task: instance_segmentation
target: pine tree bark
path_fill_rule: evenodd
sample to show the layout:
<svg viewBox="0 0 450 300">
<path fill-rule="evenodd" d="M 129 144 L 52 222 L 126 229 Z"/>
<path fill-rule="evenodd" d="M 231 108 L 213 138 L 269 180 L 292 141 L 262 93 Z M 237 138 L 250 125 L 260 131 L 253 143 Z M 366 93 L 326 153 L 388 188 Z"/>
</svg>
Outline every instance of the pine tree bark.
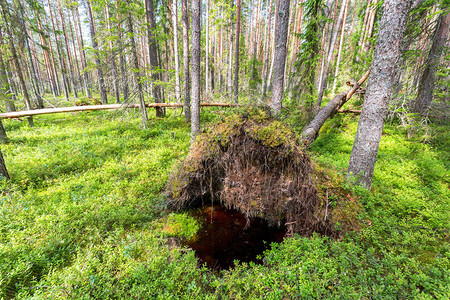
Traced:
<svg viewBox="0 0 450 300">
<path fill-rule="evenodd" d="M 58 2 L 58 7 L 62 29 L 66 50 L 68 61 L 67 65 L 68 65 L 69 76 L 71 81 L 72 87 L 72 91 L 75 98 L 78 98 L 77 88 L 77 84 L 75 78 L 75 74 L 73 69 L 74 67 L 71 51 L 69 41 L 67 34 L 67 31 L 64 18 L 63 16 L 63 12 L 60 3 L 60 1 L 56 1 Z"/>
<path fill-rule="evenodd" d="M 155 70 L 159 68 L 158 57 L 158 47 L 157 42 L 155 36 L 156 24 L 155 20 L 154 11 L 153 0 L 145 0 L 146 14 L 147 21 L 148 25 L 147 27 L 148 41 L 149 54 L 150 64 L 152 69 L 151 71 L 152 75 L 153 95 L 156 103 L 163 103 L 162 95 L 161 90 L 159 83 L 157 82 L 161 80 L 160 74 Z M 156 108 L 156 117 L 164 117 L 164 110 L 160 108 Z"/>
<path fill-rule="evenodd" d="M 4 158 L 1 149 L 0 152 L 0 175 L 4 177 L 8 180 L 10 179 L 10 177 L 7 170 Z M 2 128 L 3 126 L 0 120 L 0 124 Z"/>
<path fill-rule="evenodd" d="M 238 101 L 239 89 L 239 51 L 240 29 L 240 22 L 241 4 L 241 0 L 236 0 L 236 14 L 237 12 L 236 21 L 236 30 L 235 51 L 235 66 L 234 87 L 234 101 L 237 105 Z"/>
<path fill-rule="evenodd" d="M 113 83 L 113 87 L 116 101 L 116 103 L 120 103 L 119 82 L 118 73 L 117 75 L 116 55 L 116 51 L 115 51 L 112 39 L 109 39 L 110 57 L 112 78 Z M 113 29 L 111 23 L 111 19 L 110 12 L 109 3 L 106 3 L 105 6 L 106 18 L 107 18 L 106 22 L 107 22 L 108 31 L 112 34 L 113 34 Z"/>
<path fill-rule="evenodd" d="M 191 143 L 195 141 L 196 136 L 200 133 L 200 54 L 201 26 L 200 22 L 201 10 L 201 0 L 192 0 L 192 66 L 191 64 L 192 72 L 192 95 L 191 112 L 192 116 L 191 123 Z"/>
<path fill-rule="evenodd" d="M 275 50 L 274 61 L 273 82 L 273 86 L 271 102 L 270 106 L 273 113 L 277 114 L 281 113 L 283 96 L 284 90 L 284 73 L 286 61 L 286 53 L 288 25 L 289 18 L 290 0 L 278 0 L 278 13 L 275 30 Z"/>
<path fill-rule="evenodd" d="M 391 95 L 394 79 L 401 60 L 402 50 L 402 45 L 401 41 L 403 40 L 409 11 L 413 1 L 411 0 L 386 0 L 383 5 L 383 14 L 380 23 L 380 27 L 376 44 L 374 56 L 370 71 L 371 75 L 369 79 L 361 114 L 351 155 L 347 172 L 348 176 L 356 178 L 356 183 L 370 189 L 380 141 Z"/>
<path fill-rule="evenodd" d="M 129 95 L 128 88 L 128 74 L 126 70 L 126 61 L 124 53 L 124 46 L 122 42 L 123 35 L 122 28 L 122 22 L 118 22 L 117 25 L 117 32 L 118 36 L 117 43 L 119 54 L 119 62 L 121 77 L 121 85 L 123 93 L 124 102 L 126 103 L 128 99 Z M 120 2 L 116 1 L 116 10 L 117 8 L 116 18 L 117 20 L 121 20 L 121 18 L 119 10 L 119 3 Z"/>
<path fill-rule="evenodd" d="M 0 143 L 6 143 L 8 140 L 7 135 L 2 122 L 2 120 L 0 117 Z"/>
<path fill-rule="evenodd" d="M 340 38 L 339 43 L 337 61 L 336 59 L 336 64 L 334 77 L 333 84 L 333 92 L 336 88 L 337 79 L 339 71 L 339 66 L 343 44 L 344 39 L 346 22 L 349 4 L 349 0 L 346 0 L 345 4 L 345 8 L 342 26 Z"/>
<path fill-rule="evenodd" d="M 32 53 L 30 46 L 29 34 L 28 33 L 27 27 L 24 20 L 24 13 L 22 5 L 20 1 L 18 1 L 17 4 L 17 8 L 19 11 L 21 16 L 20 21 L 22 32 L 24 37 L 25 45 L 29 60 L 30 71 L 31 75 L 33 91 L 35 95 L 38 109 L 39 108 L 43 108 L 43 100 L 41 94 L 40 95 L 39 82 L 36 73 L 33 56 Z"/>
<path fill-rule="evenodd" d="M 94 49 L 94 54 L 96 66 L 97 68 L 98 82 L 102 104 L 108 104 L 106 89 L 104 81 L 103 72 L 101 67 L 101 63 L 99 58 L 98 51 L 99 51 L 98 46 L 96 33 L 93 14 L 91 5 L 89 0 L 85 0 L 85 1 L 87 8 L 88 17 L 90 26 L 90 33 L 91 37 L 92 45 Z"/>
<path fill-rule="evenodd" d="M 206 45 L 205 46 L 205 81 L 206 85 L 205 90 L 206 97 L 208 97 L 210 92 L 209 80 L 209 54 L 210 50 L 209 39 L 209 0 L 206 0 L 205 23 L 206 21 L 205 28 L 205 34 L 206 32 L 205 41 Z"/>
<path fill-rule="evenodd" d="M 56 93 L 57 96 L 61 95 L 62 91 L 61 90 L 61 85 L 59 80 L 59 76 L 58 72 L 57 65 L 53 49 L 53 45 L 50 32 L 48 29 L 48 41 L 49 51 L 51 62 L 51 66 L 57 92 Z M 44 22 L 45 20 L 44 26 L 48 28 L 49 24 L 46 12 L 44 11 Z M 42 1 L 41 5 L 44 6 L 44 2 Z M 49 10 L 51 14 L 51 9 L 49 6 Z M 56 34 L 55 37 L 56 39 Z"/>
<path fill-rule="evenodd" d="M 7 68 L 5 62 L 3 58 L 2 47 L 0 49 L 0 94 L 2 99 L 5 99 L 5 107 L 7 112 L 17 111 L 16 110 L 15 105 L 10 96 L 12 93 L 9 82 L 7 72 Z M 0 45 L 3 46 L 3 35 L 0 27 Z"/>
<path fill-rule="evenodd" d="M 326 60 L 319 88 L 318 99 L 316 103 L 316 108 L 320 108 L 326 85 L 326 82 L 328 77 L 328 73 L 336 43 L 337 38 L 339 31 L 340 26 L 341 28 L 344 13 L 346 5 L 345 6 L 344 0 L 343 2 L 340 9 L 339 16 L 337 21 L 335 30 L 334 30 L 328 53 L 327 60 Z"/>
<path fill-rule="evenodd" d="M 52 7 L 50 3 L 50 0 L 47 0 L 48 7 L 50 16 L 50 19 L 52 26 L 53 33 L 55 37 L 55 42 L 58 58 L 58 62 L 61 73 L 64 94 L 66 101 L 69 101 L 69 81 L 67 75 L 67 71 L 65 67 L 63 54 L 61 53 L 62 51 L 62 47 L 59 40 L 57 32 L 57 28 L 55 25 L 55 19 L 57 19 L 58 18 L 53 18 L 53 14 Z"/>
<path fill-rule="evenodd" d="M 77 34 L 76 35 L 78 43 L 79 50 L 82 68 L 83 68 L 83 81 L 84 85 L 85 95 L 90 98 L 91 96 L 89 77 L 89 75 L 86 69 L 87 65 L 86 56 L 84 48 L 83 34 L 82 34 L 80 18 L 78 8 L 78 6 L 76 6 L 74 11 L 76 12 L 76 30 Z"/>
<path fill-rule="evenodd" d="M 172 0 L 173 2 L 173 6 L 172 10 L 173 16 L 173 24 L 174 40 L 173 38 L 174 44 L 174 49 L 175 71 L 175 89 L 176 101 L 177 103 L 181 103 L 180 81 L 179 76 L 179 68 L 180 70 L 179 61 L 179 55 L 178 50 L 179 52 L 178 43 L 178 9 L 177 0 Z"/>
<path fill-rule="evenodd" d="M 131 50 L 133 61 L 133 72 L 136 86 L 137 86 L 139 102 L 139 107 L 141 114 L 141 119 L 142 117 L 141 123 L 143 128 L 147 128 L 147 124 L 148 118 L 144 97 L 140 71 L 139 66 L 139 62 L 137 52 L 133 26 L 133 22 L 132 17 L 129 11 L 127 17 L 128 29 L 128 33 L 130 41 Z M 131 2 L 128 0 L 128 5 Z"/>
<path fill-rule="evenodd" d="M 423 71 L 419 83 L 418 94 L 414 104 L 414 112 L 424 116 L 431 105 L 433 99 L 433 95 L 435 83 L 435 77 L 439 61 L 444 51 L 445 44 L 448 40 L 450 21 L 450 13 L 442 12 L 436 20 L 436 26 L 428 56 L 423 67 Z"/>
<path fill-rule="evenodd" d="M 185 121 L 189 123 L 191 119 L 190 100 L 190 72 L 189 67 L 190 63 L 189 52 L 189 13 L 188 0 L 182 0 L 182 11 L 183 33 L 183 57 L 184 79 L 184 101 Z"/>
<path fill-rule="evenodd" d="M 8 7 L 6 0 L 0 0 L 0 5 L 2 13 L 3 20 L 5 20 L 4 27 L 8 36 L 8 40 L 10 48 L 12 59 L 14 63 L 21 88 L 22 88 L 23 95 L 27 109 L 30 110 L 32 109 L 31 103 L 27 88 L 25 82 L 22 70 L 14 43 L 12 34 L 10 28 L 9 29 L 10 17 Z M 29 126 L 32 127 L 34 126 L 33 117 L 28 117 Z"/>
</svg>

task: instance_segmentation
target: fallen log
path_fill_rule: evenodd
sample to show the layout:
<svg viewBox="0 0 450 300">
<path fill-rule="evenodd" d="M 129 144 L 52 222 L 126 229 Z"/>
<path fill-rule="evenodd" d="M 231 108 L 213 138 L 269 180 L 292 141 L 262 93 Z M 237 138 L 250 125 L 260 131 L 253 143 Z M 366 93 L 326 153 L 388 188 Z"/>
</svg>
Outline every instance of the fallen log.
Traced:
<svg viewBox="0 0 450 300">
<path fill-rule="evenodd" d="M 304 144 L 308 147 L 317 137 L 320 129 L 328 118 L 333 117 L 339 110 L 352 96 L 360 87 L 369 76 L 370 70 L 363 75 L 363 76 L 349 91 L 343 92 L 335 96 L 326 106 L 321 109 L 315 117 L 304 130 L 302 133 L 302 140 Z"/>
<path fill-rule="evenodd" d="M 40 109 L 14 112 L 1 113 L 0 118 L 17 118 L 29 116 L 58 113 L 77 112 L 84 111 L 107 110 L 112 110 L 124 108 L 139 108 L 139 104 L 108 104 L 106 105 L 98 105 L 78 106 Z M 145 106 L 150 108 L 165 107 L 170 107 L 174 108 L 179 107 L 183 107 L 185 104 L 169 103 L 149 103 Z M 214 107 L 232 107 L 237 105 L 232 103 L 201 103 L 200 106 Z"/>
</svg>

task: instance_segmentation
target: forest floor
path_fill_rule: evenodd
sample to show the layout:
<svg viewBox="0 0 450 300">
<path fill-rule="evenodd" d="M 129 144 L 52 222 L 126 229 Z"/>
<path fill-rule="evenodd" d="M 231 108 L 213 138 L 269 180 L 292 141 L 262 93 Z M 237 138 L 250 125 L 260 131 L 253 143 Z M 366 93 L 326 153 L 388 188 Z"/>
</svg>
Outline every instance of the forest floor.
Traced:
<svg viewBox="0 0 450 300">
<path fill-rule="evenodd" d="M 4 120 L 10 142 L 1 146 L 12 181 L 0 181 L 0 298 L 62 298 L 85 299 L 89 298 L 184 299 L 283 299 L 317 298 L 373 299 L 450 299 L 449 244 L 450 203 L 449 180 L 449 132 L 447 126 L 434 126 L 430 135 L 418 134 L 408 137 L 407 130 L 394 122 L 386 125 L 381 143 L 371 193 L 354 187 L 353 192 L 364 206 L 364 218 L 368 221 L 364 227 L 337 240 L 317 235 L 306 237 L 294 235 L 265 253 L 264 264 L 243 264 L 218 274 L 199 266 L 193 251 L 169 242 L 172 236 L 192 236 L 199 227 L 187 213 L 167 213 L 164 204 L 164 189 L 170 175 L 189 151 L 190 129 L 178 111 L 163 119 L 151 119 L 148 129 L 141 129 L 137 112 L 130 110 L 126 112 L 87 112 L 35 117 L 35 128 L 29 128 L 26 121 Z M 357 127 L 358 116 L 339 116 L 326 123 L 319 137 L 310 150 L 313 159 L 319 168 L 329 168 L 336 176 L 344 177 Z M 202 125 L 220 119 L 223 110 L 213 108 L 202 110 Z"/>
</svg>

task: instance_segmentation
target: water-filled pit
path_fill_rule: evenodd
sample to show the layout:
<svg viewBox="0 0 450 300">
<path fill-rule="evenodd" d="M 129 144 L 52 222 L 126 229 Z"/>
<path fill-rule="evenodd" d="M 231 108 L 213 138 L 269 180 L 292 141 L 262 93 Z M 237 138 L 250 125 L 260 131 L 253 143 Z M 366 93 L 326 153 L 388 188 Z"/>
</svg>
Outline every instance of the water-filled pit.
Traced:
<svg viewBox="0 0 450 300">
<path fill-rule="evenodd" d="M 238 260 L 241 262 L 249 262 L 262 263 L 261 259 L 257 258 L 266 250 L 269 249 L 272 242 L 281 242 L 286 234 L 286 228 L 270 227 L 266 221 L 258 218 L 247 218 L 241 213 L 235 210 L 231 210 L 219 205 L 210 205 L 198 209 L 193 212 L 194 217 L 200 221 L 202 226 L 198 234 L 185 243 L 195 251 L 197 257 L 210 268 L 216 270 L 228 269 L 234 266 L 234 260 Z"/>
</svg>

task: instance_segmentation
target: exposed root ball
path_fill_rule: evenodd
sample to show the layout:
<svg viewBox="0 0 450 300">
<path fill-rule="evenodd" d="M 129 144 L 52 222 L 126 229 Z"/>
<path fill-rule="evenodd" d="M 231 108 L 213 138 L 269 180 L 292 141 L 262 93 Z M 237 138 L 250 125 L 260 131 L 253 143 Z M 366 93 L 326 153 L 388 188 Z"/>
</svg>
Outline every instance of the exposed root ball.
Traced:
<svg viewBox="0 0 450 300">
<path fill-rule="evenodd" d="M 263 111 L 250 117 L 234 115 L 217 124 L 209 132 L 199 136 L 181 167 L 172 177 L 168 185 L 169 207 L 179 210 L 190 207 L 196 207 L 208 202 L 219 201 L 226 207 L 236 209 L 250 217 L 262 217 L 274 225 L 286 224 L 290 231 L 308 235 L 314 231 L 325 232 L 327 227 L 325 220 L 325 204 L 321 200 L 314 181 L 315 175 L 309 158 L 303 149 L 299 140 L 291 130 L 279 121 L 271 119 Z"/>
</svg>

